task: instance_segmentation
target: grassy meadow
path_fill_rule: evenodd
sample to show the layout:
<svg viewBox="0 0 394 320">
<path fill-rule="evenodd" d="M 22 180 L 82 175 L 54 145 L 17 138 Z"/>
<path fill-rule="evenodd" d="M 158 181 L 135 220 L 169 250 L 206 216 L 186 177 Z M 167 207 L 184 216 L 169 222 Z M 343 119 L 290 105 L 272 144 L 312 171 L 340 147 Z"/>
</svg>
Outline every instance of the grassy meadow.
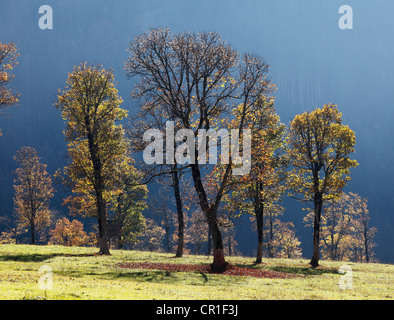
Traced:
<svg viewBox="0 0 394 320">
<path fill-rule="evenodd" d="M 261 265 L 253 265 L 253 257 L 227 257 L 227 262 L 240 267 L 256 268 L 297 275 L 288 279 L 256 278 L 248 276 L 236 276 L 196 272 L 175 272 L 163 270 L 121 268 L 118 264 L 127 263 L 146 262 L 191 264 L 206 265 L 211 263 L 212 257 L 187 255 L 182 258 L 174 258 L 174 254 L 134 251 L 112 250 L 110 256 L 95 255 L 97 248 L 50 246 L 12 245 L 0 245 L 0 300 L 40 299 L 61 300 L 79 299 L 88 300 L 127 299 L 131 300 L 142 299 L 186 299 L 190 300 L 207 299 L 215 300 L 222 299 L 238 300 L 243 299 L 251 300 L 262 299 L 358 299 L 378 300 L 394 298 L 394 265 L 382 264 L 368 264 L 344 262 L 321 261 L 321 266 L 315 270 L 308 267 L 308 260 L 302 259 L 293 260 L 287 259 L 265 259 Z M 338 271 L 344 263 L 352 268 L 352 289 L 341 289 L 339 283 L 342 276 Z M 52 272 L 52 289 L 43 290 L 39 283 L 47 273 L 39 268 L 43 266 Z"/>
</svg>

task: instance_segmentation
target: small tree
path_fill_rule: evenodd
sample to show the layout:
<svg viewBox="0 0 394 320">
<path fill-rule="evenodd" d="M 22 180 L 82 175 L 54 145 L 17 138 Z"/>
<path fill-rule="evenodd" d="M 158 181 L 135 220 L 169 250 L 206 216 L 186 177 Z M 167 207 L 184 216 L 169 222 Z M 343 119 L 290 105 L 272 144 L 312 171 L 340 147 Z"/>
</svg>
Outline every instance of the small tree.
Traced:
<svg viewBox="0 0 394 320">
<path fill-rule="evenodd" d="M 352 193 L 348 193 L 353 199 L 353 207 L 356 212 L 357 217 L 355 229 L 362 235 L 362 240 L 363 256 L 361 261 L 369 262 L 373 259 L 374 255 L 374 248 L 376 247 L 376 243 L 374 241 L 375 234 L 377 233 L 377 229 L 370 226 L 370 218 L 369 211 L 367 207 L 367 199 L 362 199 L 359 195 Z"/>
<path fill-rule="evenodd" d="M 289 182 L 295 193 L 302 196 L 301 201 L 312 201 L 314 208 L 313 239 L 313 255 L 310 263 L 312 267 L 317 267 L 320 255 L 319 246 L 320 242 L 321 216 L 323 205 L 325 201 L 339 196 L 349 178 L 350 168 L 358 166 L 357 160 L 351 160 L 349 155 L 354 152 L 355 141 L 355 134 L 349 127 L 342 124 L 342 115 L 338 110 L 337 105 L 328 104 L 320 108 L 296 116 L 291 122 L 288 139 L 289 145 L 289 154 L 290 163 L 293 168 Z"/>
<path fill-rule="evenodd" d="M 90 239 L 87 233 L 83 229 L 83 223 L 77 220 L 70 221 L 65 217 L 61 218 L 56 223 L 55 229 L 51 231 L 51 237 L 49 243 L 51 244 L 67 246 L 83 246 L 88 244 Z"/>
<path fill-rule="evenodd" d="M 291 222 L 284 223 L 277 219 L 275 219 L 274 224 L 275 231 L 274 236 L 272 242 L 272 246 L 276 253 L 275 255 L 279 257 L 292 259 L 301 257 L 302 253 L 301 246 L 300 248 L 301 243 L 296 236 L 294 229 L 294 224 Z"/>
<path fill-rule="evenodd" d="M 340 198 L 331 200 L 327 202 L 321 222 L 321 235 L 322 253 L 323 257 L 333 260 L 339 260 L 364 261 L 369 262 L 373 254 L 373 249 L 375 246 L 373 239 L 376 232 L 376 228 L 370 227 L 369 222 L 370 218 L 367 206 L 367 200 L 354 193 L 349 192 L 348 194 L 342 193 Z M 314 215 L 311 211 L 303 220 L 309 225 L 313 225 Z"/>
<path fill-rule="evenodd" d="M 15 209 L 17 216 L 18 229 L 24 229 L 29 228 L 31 233 L 31 244 L 36 244 L 36 235 L 50 223 L 50 216 L 49 203 L 54 193 L 51 176 L 46 171 L 47 166 L 40 163 L 40 158 L 36 150 L 30 147 L 23 147 L 16 154 L 14 158 L 17 162 L 19 166 L 15 172 L 16 176 L 14 180 L 14 187 L 15 191 L 14 202 Z"/>
<path fill-rule="evenodd" d="M 135 243 L 139 235 L 143 233 L 145 229 L 145 220 L 141 212 L 146 208 L 147 187 L 144 185 L 139 185 L 135 182 L 139 180 L 139 173 L 133 168 L 130 172 L 125 174 L 122 180 L 123 182 L 123 186 L 121 186 L 122 192 L 118 194 L 113 205 L 112 214 L 109 220 L 109 234 L 110 238 L 115 238 L 116 246 L 119 250 L 127 243 Z"/>
<path fill-rule="evenodd" d="M 190 222 L 186 232 L 190 235 L 190 243 L 193 247 L 193 254 L 203 254 L 203 249 L 208 240 L 208 226 L 205 215 L 202 213 L 201 209 L 197 208 L 197 209 L 193 211 L 190 218 Z"/>
<path fill-rule="evenodd" d="M 274 99 L 261 96 L 252 107 L 253 112 L 249 113 L 244 119 L 245 127 L 250 128 L 252 137 L 251 142 L 251 173 L 240 178 L 233 177 L 234 181 L 232 191 L 226 199 L 231 207 L 236 208 L 243 213 L 252 214 L 255 218 L 257 233 L 257 246 L 256 263 L 261 263 L 263 254 L 264 224 L 264 218 L 273 213 L 285 189 L 285 162 L 283 158 L 285 126 L 280 121 L 274 107 Z M 238 112 L 235 121 L 242 118 Z"/>
<path fill-rule="evenodd" d="M 138 239 L 137 245 L 134 247 L 138 250 L 158 251 L 162 251 L 163 247 L 162 243 L 165 235 L 165 230 L 157 224 L 154 220 L 150 219 L 146 219 L 146 228 L 144 232 Z"/>
</svg>

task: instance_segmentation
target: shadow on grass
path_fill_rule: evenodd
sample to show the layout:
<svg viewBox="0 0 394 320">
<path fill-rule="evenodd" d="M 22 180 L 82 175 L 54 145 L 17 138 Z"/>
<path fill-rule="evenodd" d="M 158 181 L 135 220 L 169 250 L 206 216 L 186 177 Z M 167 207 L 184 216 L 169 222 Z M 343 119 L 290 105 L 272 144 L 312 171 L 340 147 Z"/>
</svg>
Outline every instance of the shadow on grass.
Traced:
<svg viewBox="0 0 394 320">
<path fill-rule="evenodd" d="M 119 280 L 132 281 L 140 283 L 157 283 L 177 285 L 215 285 L 230 286 L 236 283 L 242 283 L 246 280 L 241 277 L 226 277 L 222 278 L 215 275 L 208 275 L 202 272 L 194 271 L 187 272 L 149 269 L 136 269 L 124 270 L 126 269 L 119 270 L 115 268 L 112 271 L 102 272 L 93 269 L 89 270 L 57 270 L 53 271 L 56 275 L 74 278 L 78 278 L 112 280 Z"/>
<path fill-rule="evenodd" d="M 155 270 L 146 270 L 142 271 L 123 272 L 116 274 L 112 274 L 113 279 L 120 279 L 124 278 L 147 282 L 169 282 L 173 283 L 176 279 L 177 277 L 174 273 L 169 271 Z"/>
<path fill-rule="evenodd" d="M 312 268 L 308 266 L 290 266 L 278 265 L 280 266 L 265 265 L 264 263 L 260 264 L 254 263 L 250 265 L 240 264 L 235 264 L 236 266 L 241 267 L 253 269 L 267 270 L 274 271 L 282 273 L 292 274 L 304 276 L 310 276 L 326 274 L 339 274 L 337 269 L 333 268 L 320 267 L 316 268 Z"/>
<path fill-rule="evenodd" d="M 268 269 L 279 272 L 296 274 L 300 275 L 309 276 L 327 274 L 339 274 L 337 269 L 327 268 L 321 267 L 315 268 L 300 266 L 273 266 Z"/>
<path fill-rule="evenodd" d="M 8 261 L 21 262 L 42 262 L 49 259 L 59 256 L 68 257 L 81 257 L 94 256 L 94 254 L 69 254 L 59 253 L 41 254 L 33 253 L 32 254 L 28 254 L 6 255 L 0 255 L 0 261 L 4 261 L 4 262 Z"/>
<path fill-rule="evenodd" d="M 194 279 L 200 283 L 204 281 L 198 273 L 195 273 L 194 277 L 191 273 L 185 274 L 187 273 L 182 274 L 178 272 L 174 272 L 162 270 L 137 270 L 117 272 L 116 270 L 108 272 L 96 272 L 93 270 L 56 270 L 55 273 L 57 275 L 74 278 L 98 279 L 115 280 L 130 280 L 140 282 L 163 283 L 182 283 L 185 281 L 190 281 Z"/>
</svg>

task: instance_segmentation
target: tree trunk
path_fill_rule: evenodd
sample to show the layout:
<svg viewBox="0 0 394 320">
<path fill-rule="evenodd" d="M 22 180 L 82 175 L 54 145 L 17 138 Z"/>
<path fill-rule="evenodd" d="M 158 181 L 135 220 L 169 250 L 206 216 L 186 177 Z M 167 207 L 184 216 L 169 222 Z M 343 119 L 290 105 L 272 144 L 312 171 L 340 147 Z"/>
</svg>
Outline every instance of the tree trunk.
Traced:
<svg viewBox="0 0 394 320">
<path fill-rule="evenodd" d="M 268 254 L 269 258 L 273 258 L 274 257 L 274 253 L 273 242 L 274 238 L 273 221 L 273 216 L 272 212 L 270 212 L 269 229 L 269 240 L 267 244 L 268 250 Z"/>
<path fill-rule="evenodd" d="M 118 237 L 117 244 L 117 248 L 118 250 L 122 249 L 124 244 L 121 238 L 122 237 Z"/>
<path fill-rule="evenodd" d="M 210 255 L 211 254 L 212 246 L 212 235 L 211 230 L 208 226 L 208 235 L 207 239 L 208 237 L 207 244 L 207 255 Z"/>
<path fill-rule="evenodd" d="M 99 231 L 99 248 L 100 246 L 99 254 L 109 255 L 109 245 L 108 241 L 109 237 L 108 227 L 106 213 L 106 204 L 103 197 L 104 186 L 103 182 L 102 173 L 102 164 L 99 156 L 98 147 L 91 129 L 89 118 L 87 115 L 85 119 L 86 128 L 90 155 L 93 166 L 94 186 L 96 198 L 97 210 L 97 215 Z"/>
<path fill-rule="evenodd" d="M 221 233 L 218 226 L 216 219 L 211 219 L 210 223 L 209 223 L 212 235 L 213 249 L 213 262 L 211 265 L 211 269 L 215 272 L 223 272 L 228 264 L 225 262 L 223 244 Z"/>
<path fill-rule="evenodd" d="M 170 217 L 166 207 L 163 206 L 163 213 L 164 211 L 163 220 L 163 225 L 165 233 L 165 240 L 164 238 L 165 246 L 165 250 L 168 254 L 169 253 L 171 252 L 170 237 L 170 220 L 169 222 Z"/>
<path fill-rule="evenodd" d="M 256 221 L 257 225 L 257 230 L 258 242 L 256 259 L 255 263 L 260 264 L 258 263 L 262 263 L 263 247 L 263 224 L 264 220 L 263 215 L 263 205 L 259 205 L 255 210 Z"/>
<path fill-rule="evenodd" d="M 366 222 L 364 225 L 364 240 L 365 252 L 366 262 L 369 263 L 369 257 L 368 240 L 368 230 Z"/>
<path fill-rule="evenodd" d="M 31 222 L 31 244 L 34 245 L 35 245 L 35 226 L 34 222 Z"/>
<path fill-rule="evenodd" d="M 183 253 L 184 243 L 184 219 L 181 199 L 179 185 L 179 179 L 178 172 L 174 170 L 172 174 L 173 178 L 173 186 L 176 202 L 178 221 L 178 244 L 176 253 L 176 257 L 182 257 Z M 176 169 L 176 165 L 174 165 L 173 169 Z"/>
<path fill-rule="evenodd" d="M 200 171 L 198 165 L 194 164 L 191 166 L 195 189 L 198 195 L 200 206 L 203 212 L 207 219 L 208 224 L 212 235 L 213 249 L 213 262 L 211 265 L 211 269 L 215 272 L 223 272 L 227 265 L 225 261 L 224 256 L 223 244 L 221 234 L 217 222 L 217 207 L 209 205 L 206 193 L 203 184 L 202 184 Z"/>
<path fill-rule="evenodd" d="M 318 193 L 315 193 L 314 200 L 314 215 L 315 213 L 314 221 L 313 242 L 313 254 L 312 258 L 310 262 L 310 265 L 314 268 L 319 266 L 319 262 L 320 252 L 319 248 L 320 242 L 320 223 L 321 219 L 322 203 L 322 195 L 319 191 Z"/>
<path fill-rule="evenodd" d="M 106 215 L 106 206 L 101 191 L 97 190 L 97 195 L 96 193 L 97 200 L 98 214 L 97 219 L 98 217 L 99 237 L 99 248 L 100 246 L 99 254 L 109 255 L 110 253 L 109 249 L 108 236 L 109 236 L 108 231 L 108 227 Z"/>
</svg>

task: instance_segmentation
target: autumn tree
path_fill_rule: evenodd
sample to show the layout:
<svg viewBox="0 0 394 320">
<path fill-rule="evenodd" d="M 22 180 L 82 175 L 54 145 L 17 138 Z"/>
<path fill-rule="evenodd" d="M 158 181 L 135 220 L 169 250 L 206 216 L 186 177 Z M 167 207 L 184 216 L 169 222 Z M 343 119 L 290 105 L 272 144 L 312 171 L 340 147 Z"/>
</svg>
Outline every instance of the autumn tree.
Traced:
<svg viewBox="0 0 394 320">
<path fill-rule="evenodd" d="M 302 255 L 301 243 L 296 236 L 294 229 L 294 224 L 291 222 L 283 222 L 276 218 L 273 223 L 273 227 L 275 230 L 273 237 L 271 241 L 272 252 L 272 256 L 283 258 L 290 258 L 288 259 L 300 258 Z"/>
<path fill-rule="evenodd" d="M 163 239 L 165 235 L 165 230 L 160 226 L 152 219 L 146 218 L 146 226 L 145 230 L 138 238 L 138 240 L 134 248 L 138 250 L 158 251 L 162 251 L 163 247 Z"/>
<path fill-rule="evenodd" d="M 267 254 L 269 258 L 273 258 L 275 255 L 275 249 L 276 251 L 275 245 L 277 237 L 277 232 L 282 229 L 276 228 L 276 221 L 280 222 L 279 217 L 284 211 L 284 207 L 283 207 L 276 203 L 270 203 L 267 207 L 265 211 L 264 220 L 264 237 L 266 244 Z"/>
<path fill-rule="evenodd" d="M 15 219 L 10 218 L 12 217 L 8 217 L 4 216 L 6 217 L 0 217 L 0 226 L 1 230 L 5 230 L 0 235 L 0 244 L 16 244 L 18 243 L 17 236 L 19 235 L 18 230 L 16 226 Z"/>
<path fill-rule="evenodd" d="M 57 220 L 56 224 L 55 229 L 51 230 L 51 237 L 49 242 L 50 244 L 68 246 L 82 246 L 86 245 L 91 244 L 91 237 L 83 229 L 83 223 L 75 219 L 71 221 L 65 217 L 61 219 Z"/>
<path fill-rule="evenodd" d="M 188 220 L 189 223 L 187 224 L 186 233 L 189 239 L 188 246 L 194 254 L 203 254 L 203 249 L 208 240 L 208 227 L 205 216 L 202 212 L 200 208 L 196 208 L 198 209 L 192 211 Z"/>
<path fill-rule="evenodd" d="M 261 263 L 263 254 L 264 224 L 264 217 L 274 214 L 277 204 L 284 192 L 285 188 L 285 177 L 286 162 L 284 159 L 284 141 L 285 127 L 280 121 L 274 107 L 274 98 L 261 96 L 251 107 L 251 111 L 244 119 L 245 126 L 251 130 L 251 170 L 249 174 L 241 177 L 232 177 L 235 183 L 232 191 L 226 199 L 231 207 L 236 208 L 241 212 L 253 215 L 255 218 L 257 233 L 257 246 L 256 263 Z M 235 122 L 242 118 L 240 112 L 236 112 Z M 271 239 L 272 237 L 272 227 L 271 229 Z"/>
<path fill-rule="evenodd" d="M 114 83 L 114 75 L 112 71 L 105 69 L 100 65 L 91 65 L 85 62 L 74 67 L 73 72 L 69 73 L 64 90 L 59 90 L 55 106 L 61 111 L 62 117 L 67 123 L 65 133 L 68 144 L 68 156 L 71 162 L 65 169 L 65 173 L 72 190 L 73 195 L 67 199 L 66 203 L 83 214 L 97 217 L 99 233 L 100 254 L 109 254 L 107 212 L 108 206 L 122 191 L 120 177 L 132 168 L 132 160 L 128 152 L 128 144 L 125 138 L 122 126 L 115 123 L 127 116 L 127 112 L 119 106 L 122 102 Z"/>
<path fill-rule="evenodd" d="M 355 226 L 356 233 L 361 234 L 362 244 L 361 249 L 362 247 L 361 253 L 362 252 L 360 261 L 370 262 L 374 255 L 374 248 L 376 247 L 376 243 L 374 241 L 375 234 L 377 233 L 377 229 L 375 227 L 371 227 L 370 222 L 370 218 L 369 211 L 367 207 L 367 199 L 362 198 L 358 195 L 354 193 L 348 193 L 352 198 L 353 206 L 353 210 L 355 210 L 356 217 L 357 217 L 356 221 Z"/>
<path fill-rule="evenodd" d="M 320 240 L 321 218 L 323 203 L 328 200 L 339 196 L 343 188 L 349 179 L 350 169 L 358 165 L 357 160 L 350 160 L 350 154 L 354 152 L 355 141 L 355 133 L 347 126 L 342 124 L 342 115 L 338 110 L 337 105 L 327 104 L 320 108 L 298 115 L 291 121 L 288 138 L 290 163 L 293 168 L 289 181 L 295 195 L 302 195 L 298 199 L 305 202 L 312 201 L 314 209 L 313 238 L 313 255 L 310 263 L 312 267 L 318 267 L 320 252 L 319 248 Z"/>
<path fill-rule="evenodd" d="M 0 116 L 4 114 L 1 111 L 1 110 L 7 107 L 18 103 L 19 99 L 19 94 L 12 91 L 12 89 L 6 87 L 10 84 L 14 77 L 10 72 L 18 63 L 16 60 L 19 55 L 18 49 L 14 43 L 7 44 L 0 42 Z M 2 135 L 0 130 L 0 136 Z"/>
<path fill-rule="evenodd" d="M 213 166 L 205 166 L 204 159 L 198 155 L 198 147 L 194 142 L 200 138 L 203 147 L 205 145 L 202 129 L 205 133 L 210 129 L 219 128 L 222 120 L 226 120 L 235 106 L 242 105 L 241 118 L 237 127 L 239 135 L 233 137 L 242 141 L 243 118 L 251 111 L 250 106 L 264 93 L 268 90 L 269 82 L 267 78 L 268 66 L 261 57 L 246 54 L 241 56 L 237 51 L 224 41 L 218 33 L 205 32 L 196 34 L 189 32 L 173 35 L 169 29 L 154 29 L 135 38 L 128 48 L 129 56 L 125 64 L 126 75 L 130 78 L 136 78 L 136 84 L 132 92 L 132 97 L 141 101 L 141 106 L 150 116 L 152 122 L 159 118 L 176 122 L 181 128 L 193 131 L 193 136 L 186 139 L 193 139 L 194 146 L 188 150 L 189 154 L 194 154 L 194 159 L 188 163 L 200 206 L 207 220 L 213 238 L 213 259 L 212 270 L 223 271 L 226 265 L 223 248 L 223 242 L 217 219 L 217 212 L 228 184 L 230 175 L 236 173 L 241 174 L 242 168 L 236 167 L 236 157 L 230 155 L 228 163 L 223 166 L 216 193 L 208 196 L 204 176 Z M 167 163 L 174 164 L 179 162 L 174 154 L 166 153 Z M 177 136 L 182 142 L 186 138 Z"/>
<path fill-rule="evenodd" d="M 146 185 L 142 185 L 135 182 L 140 180 L 140 173 L 134 168 L 130 168 L 130 171 L 125 173 L 121 179 L 122 185 L 120 186 L 122 191 L 117 195 L 111 211 L 109 222 L 109 234 L 110 238 L 114 238 L 118 249 L 122 249 L 126 243 L 135 243 L 139 235 L 143 233 L 145 229 L 145 220 L 142 213 L 146 206 L 147 189 Z"/>
<path fill-rule="evenodd" d="M 376 232 L 376 228 L 370 226 L 369 219 L 369 211 L 367 207 L 367 200 L 354 193 L 350 192 L 348 194 L 342 193 L 340 197 L 329 201 L 327 201 L 321 221 L 321 236 L 322 256 L 332 260 L 342 260 L 361 261 L 369 262 L 375 245 L 373 239 Z M 313 225 L 314 215 L 311 211 L 304 219 L 305 223 L 308 225 Z"/>
<path fill-rule="evenodd" d="M 184 238 L 185 227 L 181 183 L 183 174 L 188 171 L 186 166 L 175 163 L 171 164 L 161 163 L 153 165 L 147 165 L 142 163 L 139 167 L 142 172 L 144 172 L 144 177 L 142 180 L 148 183 L 156 181 L 163 185 L 168 185 L 172 187 L 177 214 L 177 224 L 178 228 L 176 253 L 175 257 L 182 257 L 185 243 Z M 144 133 L 148 130 L 154 128 L 160 130 L 165 133 L 166 129 L 166 125 L 163 121 L 164 118 L 157 117 L 150 119 L 151 114 L 144 109 L 143 109 L 133 116 L 126 130 L 126 132 L 131 142 L 131 147 L 134 152 L 141 152 L 146 148 L 147 143 L 143 141 Z M 179 146 L 179 142 L 175 141 L 174 137 L 165 137 L 164 145 L 164 149 L 167 144 L 165 139 L 172 139 L 174 144 Z M 167 150 L 163 150 L 164 154 Z"/>
<path fill-rule="evenodd" d="M 49 203 L 54 194 L 54 190 L 52 186 L 52 178 L 47 172 L 47 165 L 40 163 L 40 158 L 36 150 L 30 147 L 22 147 L 16 154 L 14 158 L 18 165 L 18 167 L 15 172 L 14 187 L 15 192 L 14 199 L 14 205 L 17 216 L 18 229 L 30 229 L 31 239 L 31 244 L 35 244 L 37 234 L 41 232 L 50 222 L 50 216 Z"/>
</svg>

